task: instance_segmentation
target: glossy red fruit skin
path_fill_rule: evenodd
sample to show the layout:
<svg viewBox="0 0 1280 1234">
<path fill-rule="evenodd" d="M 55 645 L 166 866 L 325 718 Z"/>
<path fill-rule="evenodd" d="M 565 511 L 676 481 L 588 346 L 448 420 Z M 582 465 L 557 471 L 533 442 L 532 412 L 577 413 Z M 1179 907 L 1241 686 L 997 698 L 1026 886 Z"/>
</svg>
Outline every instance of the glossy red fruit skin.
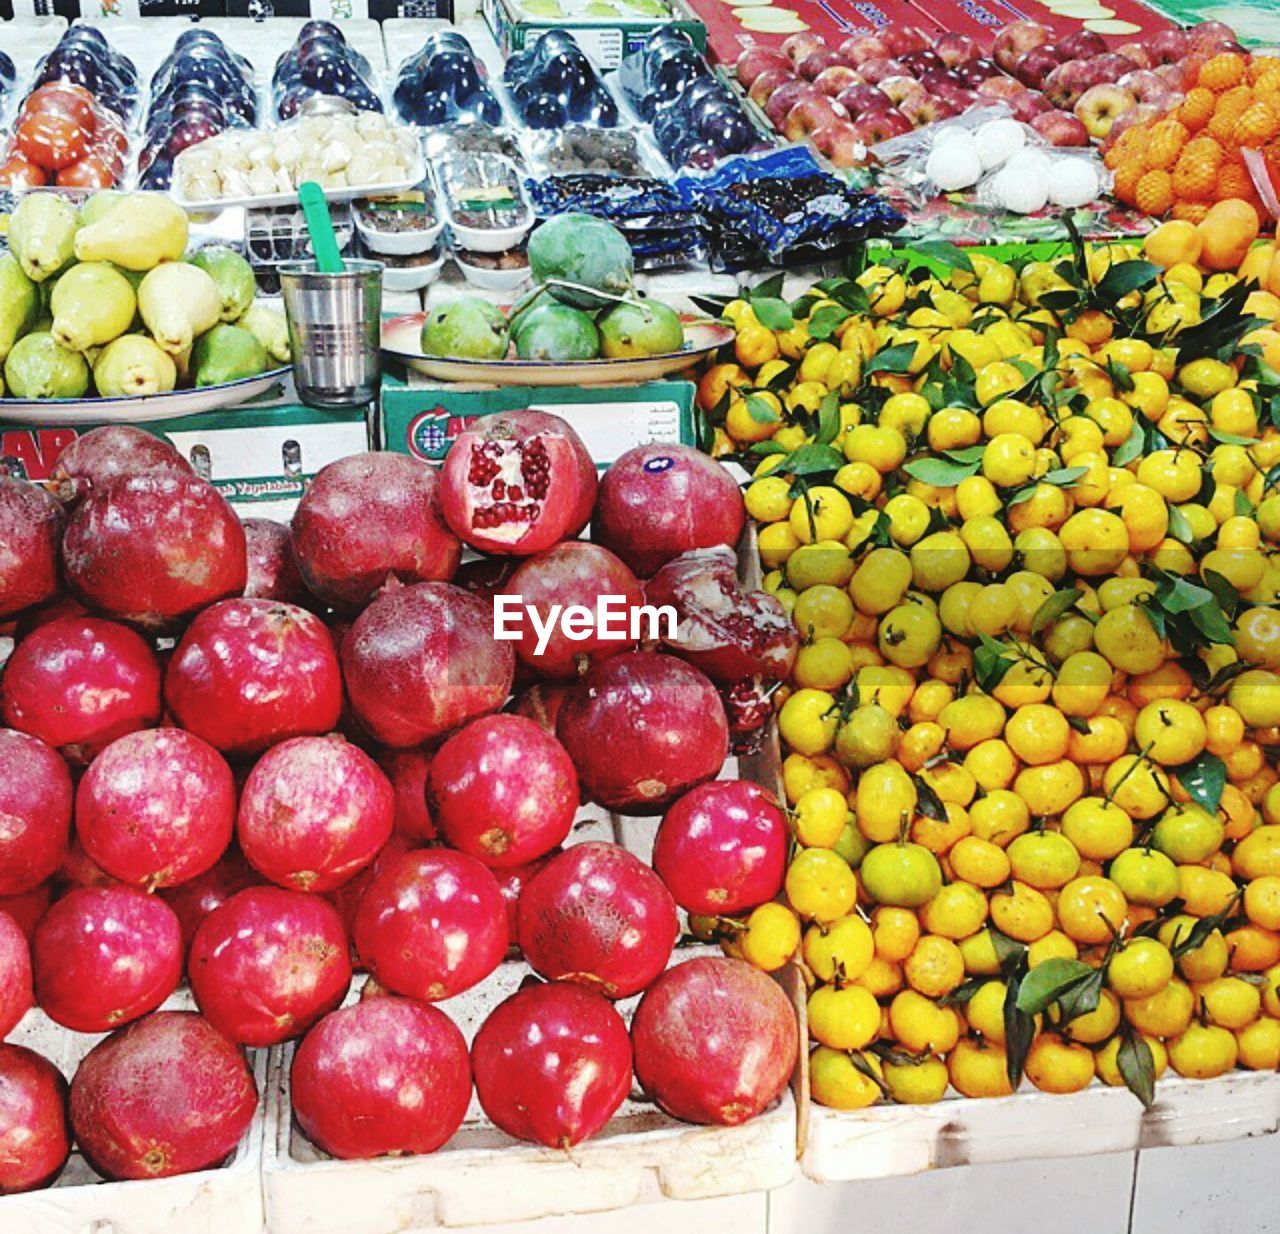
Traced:
<svg viewBox="0 0 1280 1234">
<path fill-rule="evenodd" d="M 527 883 L 519 899 L 518 914 L 520 947 L 532 968 L 547 980 L 568 980 L 592 987 L 611 999 L 626 998 L 646 988 L 666 966 L 679 931 L 675 900 L 655 873 L 619 844 L 589 842 L 573 846 L 554 858 Z"/>
<path fill-rule="evenodd" d="M 421 846 L 399 832 L 394 831 L 371 864 L 363 869 L 337 889 L 323 894 L 324 898 L 335 907 L 341 918 L 348 937 L 353 939 L 355 919 L 366 892 L 376 879 L 403 855 Z M 351 945 L 353 964 L 358 968 L 363 968 L 363 962 Z"/>
<path fill-rule="evenodd" d="M 75 495 L 82 496 L 118 477 L 155 473 L 185 475 L 193 474 L 191 466 L 173 446 L 162 438 L 130 425 L 107 425 L 92 429 L 79 436 L 60 452 L 49 476 L 54 483 L 70 484 Z"/>
<path fill-rule="evenodd" d="M 342 1159 L 365 1159 L 394 1154 L 423 1154 L 435 1151 L 451 1138 L 464 1119 L 471 1095 L 471 1071 L 465 1039 L 454 1023 L 440 1009 L 385 994 L 330 1013 L 316 1025 L 297 1048 L 291 1071 L 291 1097 L 295 1116 L 307 1137 L 327 1154 Z"/>
<path fill-rule="evenodd" d="M 566 1150 L 592 1136 L 606 1124 L 629 1094 L 632 1076 L 632 1052 L 627 1028 L 612 1004 L 598 993 L 570 984 L 557 982 L 526 987 L 497 1005 L 477 1033 L 472 1047 L 472 1062 L 478 1099 L 491 1121 L 512 1137 Z"/>
<path fill-rule="evenodd" d="M 611 601 L 612 622 L 630 630 L 630 612 L 643 603 L 643 591 L 634 574 L 616 555 L 597 545 L 568 540 L 524 562 L 507 583 L 507 593 L 520 597 L 523 604 L 536 607 L 543 622 L 548 621 L 554 605 L 581 605 L 595 614 L 599 597 L 621 597 Z M 607 638 L 596 632 L 584 639 L 569 639 L 558 622 L 538 654 L 538 635 L 533 622 L 522 612 L 519 622 L 511 621 L 508 628 L 520 630 L 520 639 L 514 643 L 519 661 L 542 678 L 565 681 L 577 680 L 589 667 L 636 645 L 631 638 Z M 627 614 L 620 623 L 616 614 L 622 610 Z"/>
<path fill-rule="evenodd" d="M 270 600 L 243 598 L 222 601 L 207 608 L 195 618 L 176 647 L 165 674 L 165 702 L 177 722 L 228 755 L 253 755 L 292 737 L 324 734 L 337 726 L 342 704 L 341 675 L 332 636 L 321 620 L 303 608 Z"/>
<path fill-rule="evenodd" d="M 182 932 L 184 957 L 188 954 L 196 931 L 203 920 L 213 911 L 242 890 L 263 885 L 263 879 L 247 862 L 236 844 L 232 844 L 213 867 L 201 874 L 176 886 L 163 889 L 160 893 L 177 915 Z"/>
<path fill-rule="evenodd" d="M 64 760 L 40 739 L 11 729 L 0 730 L 0 896 L 16 896 L 32 890 L 55 873 L 65 857 L 69 841 L 73 796 L 71 777 Z"/>
<path fill-rule="evenodd" d="M 719 463 L 692 447 L 667 442 L 635 447 L 618 458 L 603 476 L 592 521 L 592 538 L 612 550 L 642 578 L 652 575 L 666 562 L 688 550 L 722 544 L 735 546 L 742 532 L 746 514 L 742 496 L 730 473 Z"/>
<path fill-rule="evenodd" d="M 442 471 L 441 499 L 444 515 L 453 531 L 467 544 L 481 552 L 525 556 L 536 553 L 580 532 L 589 520 L 598 485 L 595 466 L 581 438 L 566 421 L 548 413 L 518 410 L 482 418 L 475 427 L 461 433 L 448 452 Z M 485 526 L 483 512 L 500 503 L 532 513 L 530 482 L 544 486 L 537 500 L 538 516 Z M 522 496 L 506 502 L 492 488 L 494 482 L 519 484 Z M 528 474 L 535 463 L 542 476 Z"/>
<path fill-rule="evenodd" d="M 77 1142 L 91 1165 L 108 1179 L 141 1179 L 168 1177 L 210 1168 L 231 1155 L 249 1127 L 258 1104 L 257 1088 L 241 1051 L 195 1012 L 162 1011 L 151 1014 L 104 1039 L 83 1059 L 70 1085 L 70 1115 Z"/>
<path fill-rule="evenodd" d="M 395 807 L 393 787 L 370 757 L 356 747 L 336 737 L 298 737 L 273 747 L 255 765 L 243 787 L 237 819 L 237 834 L 242 851 L 251 865 L 270 881 L 295 890 L 321 892 L 335 889 L 372 862 L 391 834 Z"/>
<path fill-rule="evenodd" d="M 413 850 L 390 864 L 368 889 L 355 917 L 354 939 L 357 952 L 377 982 L 392 992 L 427 1002 L 436 1002 L 467 990 L 492 973 L 507 952 L 506 909 L 494 873 L 471 856 L 443 849 Z"/>
<path fill-rule="evenodd" d="M 18 643 L 7 665 L 0 692 L 5 724 L 41 738 L 74 764 L 85 764 L 119 736 L 158 724 L 161 712 L 159 661 L 146 641 L 132 629 L 119 623 L 91 617 L 68 616 L 39 626 Z"/>
<path fill-rule="evenodd" d="M 431 762 L 431 753 L 422 747 L 402 750 L 386 749 L 376 751 L 374 755 L 376 761 L 393 786 L 396 801 L 394 831 L 417 844 L 436 840 L 438 832 L 429 810 L 426 798 L 426 785 Z"/>
<path fill-rule="evenodd" d="M 58 566 L 58 550 L 64 522 L 62 508 L 56 499 L 41 487 L 0 473 L 0 544 L 5 547 L 0 559 L 0 619 L 11 617 L 30 607 L 52 600 L 61 590 Z"/>
<path fill-rule="evenodd" d="M 181 980 L 183 959 L 181 929 L 176 915 L 163 899 L 126 886 L 76 889 L 54 904 L 37 927 L 32 950 L 37 1004 L 52 1020 L 79 1033 L 109 1032 L 158 1008 Z"/>
<path fill-rule="evenodd" d="M 62 894 L 77 888 L 102 887 L 125 887 L 130 886 L 108 874 L 88 856 L 78 838 L 73 835 L 65 858 L 55 878 Z"/>
<path fill-rule="evenodd" d="M 301 575 L 310 592 L 345 613 L 361 609 L 390 578 L 407 583 L 452 578 L 461 558 L 461 543 L 447 525 L 440 510 L 439 477 L 435 468 L 401 454 L 364 452 L 335 461 L 317 472 L 292 519 L 292 543 Z"/>
<path fill-rule="evenodd" d="M 690 913 L 710 915 L 735 914 L 773 899 L 782 886 L 786 868 L 790 835 L 784 814 L 773 797 L 757 785 L 742 779 L 705 783 L 679 798 L 668 810 L 656 833 L 652 864 L 681 907 Z"/>
<path fill-rule="evenodd" d="M 71 1140 L 67 1119 L 67 1083 L 55 1066 L 35 1051 L 15 1044 L 0 1044 L 0 1196 L 33 1191 L 50 1185 L 62 1170 L 70 1156 Z"/>
<path fill-rule="evenodd" d="M 28 939 L 18 922 L 7 912 L 0 910 L 0 1041 L 6 1037 L 34 1004 L 32 965 Z"/>
<path fill-rule="evenodd" d="M 303 582 L 293 553 L 291 531 L 288 525 L 267 519 L 243 519 L 246 538 L 248 572 L 244 593 L 245 597 L 273 600 L 305 607 L 312 602 Z"/>
<path fill-rule="evenodd" d="M 506 911 L 509 949 L 519 950 L 518 903 L 524 888 L 532 877 L 562 850 L 553 851 L 522 865 L 505 867 L 495 870 Z"/>
<path fill-rule="evenodd" d="M 511 642 L 494 641 L 492 611 L 487 602 L 447 583 L 425 583 L 387 591 L 376 599 L 353 624 L 342 641 L 341 662 L 352 712 L 361 725 L 382 745 L 400 749 L 420 745 L 503 705 L 510 693 L 515 657 Z"/>
<path fill-rule="evenodd" d="M 672 1116 L 693 1123 L 735 1125 L 755 1116 L 780 1096 L 790 1077 L 798 1052 L 798 1032 L 794 1010 L 777 983 L 742 961 L 717 957 L 700 957 L 672 967 L 654 982 L 637 1007 L 631 1026 L 636 1075 L 644 1089 Z"/>
<path fill-rule="evenodd" d="M 217 750 L 199 738 L 181 729 L 163 728 L 132 733 L 115 741 L 97 756 L 80 782 L 76 797 L 76 831 L 88 857 L 114 878 L 150 890 L 179 884 L 212 868 L 232 840 L 235 812 L 235 789 L 231 771 Z"/>
<path fill-rule="evenodd" d="M 439 830 L 449 844 L 493 867 L 524 864 L 560 845 L 571 830 L 579 803 L 577 774 L 564 747 L 533 720 L 507 713 L 476 719 L 445 741 L 432 760 L 427 791 Z"/>
<path fill-rule="evenodd" d="M 188 964 L 193 993 L 204 1016 L 232 1042 L 261 1048 L 301 1036 L 319 1019 L 342 1003 L 352 975 L 347 934 L 337 910 L 321 897 L 274 887 L 256 887 L 240 892 L 207 916 L 196 932 Z"/>
<path fill-rule="evenodd" d="M 799 633 L 779 599 L 762 590 L 746 591 L 738 583 L 736 554 L 727 547 L 691 550 L 663 566 L 644 586 L 645 603 L 656 607 L 669 606 L 677 613 L 676 637 L 663 639 L 665 648 L 702 670 L 717 684 L 731 684 L 745 678 L 759 677 L 771 681 L 787 679 L 800 649 Z"/>
<path fill-rule="evenodd" d="M 161 472 L 121 477 L 93 490 L 71 515 L 63 541 L 63 563 L 71 589 L 85 604 L 109 616 L 149 629 L 164 629 L 219 599 L 240 594 L 247 580 L 246 545 L 242 526 L 229 504 L 212 485 L 193 475 Z"/>
<path fill-rule="evenodd" d="M 576 766 L 584 794 L 608 809 L 627 814 L 656 814 L 687 790 L 717 775 L 728 752 L 728 725 L 721 699 L 707 676 L 674 656 L 641 651 L 616 656 L 595 667 L 562 705 L 557 720 L 557 734 Z"/>
</svg>

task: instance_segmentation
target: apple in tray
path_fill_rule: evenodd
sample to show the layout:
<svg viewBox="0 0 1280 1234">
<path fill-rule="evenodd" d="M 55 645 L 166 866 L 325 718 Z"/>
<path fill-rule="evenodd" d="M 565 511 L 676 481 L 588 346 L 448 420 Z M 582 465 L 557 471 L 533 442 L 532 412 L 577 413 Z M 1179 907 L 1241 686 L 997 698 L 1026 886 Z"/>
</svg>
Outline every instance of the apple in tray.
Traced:
<svg viewBox="0 0 1280 1234">
<path fill-rule="evenodd" d="M 812 132 L 810 139 L 814 147 L 836 167 L 844 169 L 855 167 L 865 161 L 867 147 L 860 138 L 856 126 L 846 120 L 835 120 Z"/>
<path fill-rule="evenodd" d="M 1081 120 L 1070 112 L 1057 109 L 1044 111 L 1030 119 L 1029 123 L 1036 132 L 1053 146 L 1060 147 L 1088 147 L 1091 143 L 1090 134 Z"/>
<path fill-rule="evenodd" d="M 1075 115 L 1081 121 L 1091 137 L 1102 140 L 1106 139 L 1118 118 L 1137 104 L 1137 99 L 1131 92 L 1115 84 L 1100 83 L 1089 88 L 1077 101 L 1074 108 Z"/>
<path fill-rule="evenodd" d="M 816 90 L 813 95 L 802 99 L 794 105 L 786 115 L 782 131 L 788 141 L 799 142 L 811 134 L 835 121 L 847 120 L 846 114 L 834 101 Z"/>
<path fill-rule="evenodd" d="M 785 71 L 789 74 L 795 70 L 789 57 L 779 49 L 757 46 L 752 46 L 742 52 L 735 64 L 735 71 L 738 81 L 745 89 L 749 89 L 764 72 L 771 70 Z"/>
<path fill-rule="evenodd" d="M 781 132 L 790 109 L 803 99 L 823 97 L 813 84 L 798 78 L 794 78 L 779 85 L 768 97 L 763 108 L 765 114 L 775 129 Z"/>
</svg>

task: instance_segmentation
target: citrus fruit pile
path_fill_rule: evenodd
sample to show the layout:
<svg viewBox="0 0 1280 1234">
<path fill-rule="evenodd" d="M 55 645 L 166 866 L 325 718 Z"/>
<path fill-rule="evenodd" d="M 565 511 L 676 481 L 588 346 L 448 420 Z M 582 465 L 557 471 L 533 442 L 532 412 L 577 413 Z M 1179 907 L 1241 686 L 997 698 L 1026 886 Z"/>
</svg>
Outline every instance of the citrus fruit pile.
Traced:
<svg viewBox="0 0 1280 1234">
<path fill-rule="evenodd" d="M 934 245 L 939 276 L 896 255 L 783 302 L 774 283 L 723 307 L 736 329 L 736 359 L 706 371 L 698 393 L 720 451 L 754 471 L 744 497 L 757 526 L 765 587 L 786 605 L 804 640 L 791 678 L 775 696 L 794 846 L 783 896 L 739 921 L 694 921 L 731 951 L 768 970 L 797 955 L 809 981 L 812 1094 L 832 1107 L 1011 1093 L 1024 1080 L 1049 1093 L 1125 1083 L 1147 1103 L 1162 1072 L 1200 1078 L 1280 1064 L 1280 708 L 1280 493 L 1280 374 L 1276 370 L 1280 299 L 1258 285 L 1274 259 L 1274 244 L 1227 256 L 1187 221 L 1171 221 L 1138 246 L 1074 247 L 1056 261 L 1010 265 Z"/>
</svg>

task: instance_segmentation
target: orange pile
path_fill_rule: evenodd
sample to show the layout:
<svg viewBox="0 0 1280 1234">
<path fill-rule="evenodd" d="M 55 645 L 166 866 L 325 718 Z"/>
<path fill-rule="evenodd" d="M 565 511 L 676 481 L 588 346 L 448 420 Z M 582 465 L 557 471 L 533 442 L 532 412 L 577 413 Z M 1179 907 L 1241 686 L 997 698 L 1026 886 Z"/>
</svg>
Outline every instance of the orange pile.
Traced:
<svg viewBox="0 0 1280 1234">
<path fill-rule="evenodd" d="M 1185 99 L 1162 118 L 1128 126 L 1106 151 L 1105 162 L 1115 172 L 1114 196 L 1154 217 L 1167 215 L 1200 224 L 1214 203 L 1237 199 L 1250 203 L 1263 223 L 1267 215 L 1243 160 L 1242 149 L 1259 149 L 1270 159 L 1280 162 L 1280 57 L 1250 57 L 1233 52 L 1219 52 L 1194 68 Z"/>
</svg>

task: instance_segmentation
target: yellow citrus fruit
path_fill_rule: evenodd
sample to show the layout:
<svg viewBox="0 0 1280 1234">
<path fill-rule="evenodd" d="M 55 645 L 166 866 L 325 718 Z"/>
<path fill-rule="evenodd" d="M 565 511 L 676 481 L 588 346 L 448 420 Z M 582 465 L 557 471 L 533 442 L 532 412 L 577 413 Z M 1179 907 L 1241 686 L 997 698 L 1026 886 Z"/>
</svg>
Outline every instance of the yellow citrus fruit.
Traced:
<svg viewBox="0 0 1280 1234">
<path fill-rule="evenodd" d="M 783 905 L 771 902 L 759 906 L 748 916 L 745 929 L 737 940 L 743 957 L 754 966 L 764 971 L 773 971 L 783 966 L 794 954 L 800 943 L 800 925 L 795 913 Z"/>
<path fill-rule="evenodd" d="M 1238 1057 L 1238 1045 L 1235 1037 L 1228 1029 L 1215 1025 L 1191 1024 L 1168 1044 L 1169 1061 L 1174 1070 L 1183 1078 L 1207 1079 L 1222 1075 L 1234 1068 Z"/>
<path fill-rule="evenodd" d="M 932 1104 L 940 1101 L 945 1094 L 949 1081 L 947 1066 L 942 1060 L 932 1057 L 921 1061 L 895 1062 L 886 1060 L 883 1064 L 883 1079 L 892 1099 L 899 1104 Z"/>
<path fill-rule="evenodd" d="M 842 1050 L 860 1050 L 875 1040 L 880 1028 L 880 1009 L 876 1000 L 868 990 L 855 985 L 838 987 L 832 986 L 819 986 L 810 996 L 808 1002 L 808 1020 L 811 1037 L 820 1044 Z"/>
<path fill-rule="evenodd" d="M 1190 987 L 1176 977 L 1161 992 L 1143 999 L 1127 1000 L 1124 1007 L 1126 1019 L 1140 1032 L 1167 1039 L 1178 1035 L 1191 1023 L 1195 1008 L 1195 997 Z"/>
<path fill-rule="evenodd" d="M 1039 890 L 1051 890 L 1063 887 L 1076 876 L 1080 865 L 1079 854 L 1069 840 L 1060 833 L 1044 831 L 1027 833 L 1016 838 L 1009 846 L 1007 851 L 1013 877 Z"/>
<path fill-rule="evenodd" d="M 986 1041 L 965 1040 L 959 1042 L 948 1058 L 948 1073 L 952 1086 L 965 1097 L 976 1098 L 1009 1096 L 1013 1092 L 1007 1073 L 1008 1066 L 1006 1052 L 1002 1046 Z"/>
<path fill-rule="evenodd" d="M 1126 1000 L 1147 998 L 1159 993 L 1167 986 L 1174 976 L 1174 961 L 1167 947 L 1156 939 L 1142 937 L 1131 939 L 1112 958 L 1107 969 L 1107 981 L 1110 988 L 1119 997 Z"/>
<path fill-rule="evenodd" d="M 904 1048 L 913 1053 L 944 1053 L 952 1049 L 959 1038 L 962 1027 L 959 1016 L 952 1007 L 942 1006 L 912 989 L 905 989 L 895 995 L 888 1009 L 888 1027 L 893 1036 Z"/>
<path fill-rule="evenodd" d="M 801 916 L 820 922 L 833 922 L 851 912 L 857 899 L 857 880 L 847 863 L 835 853 L 825 849 L 806 849 L 796 855 L 789 867 L 785 879 L 785 888 L 788 901 Z"/>
<path fill-rule="evenodd" d="M 1025 1063 L 1026 1076 L 1040 1091 L 1062 1094 L 1080 1091 L 1091 1083 L 1094 1077 L 1093 1055 L 1086 1046 L 1069 1042 L 1053 1034 L 1045 1034 L 1035 1040 L 1028 1051 Z"/>
<path fill-rule="evenodd" d="M 1056 903 L 1057 917 L 1062 929 L 1069 938 L 1078 943 L 1093 944 L 1107 943 L 1119 933 L 1128 911 L 1128 901 L 1119 886 L 1110 879 L 1097 875 L 1085 875 L 1072 880 L 1062 887 Z"/>
<path fill-rule="evenodd" d="M 909 985 L 918 992 L 930 998 L 940 998 L 957 988 L 964 979 L 965 972 L 962 954 L 952 940 L 937 935 L 923 935 L 904 964 L 904 975 Z"/>
</svg>

